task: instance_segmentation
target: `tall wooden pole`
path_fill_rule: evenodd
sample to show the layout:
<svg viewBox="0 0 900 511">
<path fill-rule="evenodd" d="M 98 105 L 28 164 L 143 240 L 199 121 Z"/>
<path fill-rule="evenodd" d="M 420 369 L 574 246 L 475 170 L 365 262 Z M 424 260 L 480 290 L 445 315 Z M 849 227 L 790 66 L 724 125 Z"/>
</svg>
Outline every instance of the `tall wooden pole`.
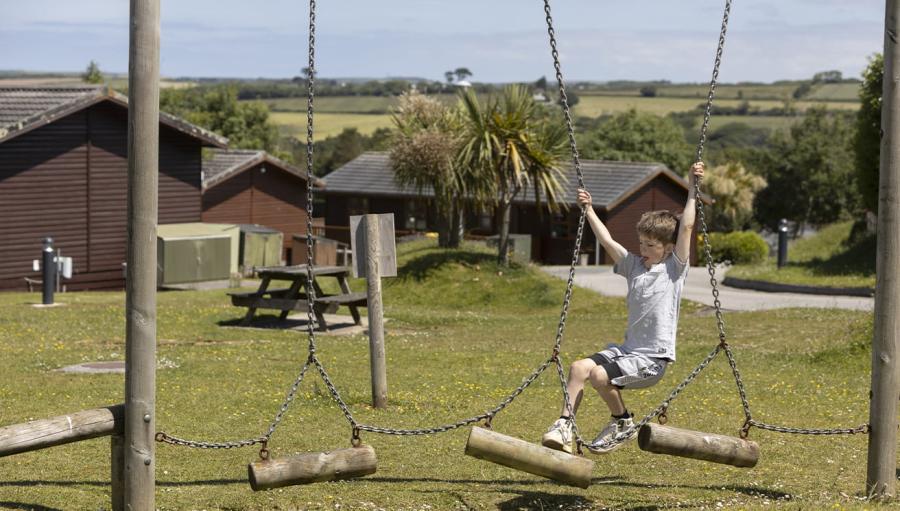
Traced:
<svg viewBox="0 0 900 511">
<path fill-rule="evenodd" d="M 387 384 L 384 337 L 380 260 L 381 255 L 380 242 L 379 215 L 367 214 L 364 219 L 366 234 L 366 261 L 368 325 L 370 344 L 370 361 L 373 404 L 374 408 L 383 408 L 387 406 Z"/>
<path fill-rule="evenodd" d="M 900 396 L 900 365 L 897 360 L 900 337 L 900 317 L 897 312 L 900 307 L 900 57 L 896 40 L 900 32 L 900 0 L 887 0 L 885 18 L 883 95 L 881 124 L 882 130 L 877 231 L 876 294 L 874 311 L 875 319 L 872 352 L 872 371 L 870 421 L 871 428 L 868 447 L 867 494 L 877 497 L 896 496 L 897 424 L 897 407 Z"/>
<path fill-rule="evenodd" d="M 156 246 L 158 203 L 157 197 L 159 141 L 159 50 L 160 15 L 159 0 L 130 0 L 128 154 L 128 235 L 126 289 L 126 360 L 125 393 L 126 403 L 124 460 L 125 508 L 134 511 L 155 509 L 155 450 L 154 441 L 155 419 L 156 317 Z"/>
</svg>

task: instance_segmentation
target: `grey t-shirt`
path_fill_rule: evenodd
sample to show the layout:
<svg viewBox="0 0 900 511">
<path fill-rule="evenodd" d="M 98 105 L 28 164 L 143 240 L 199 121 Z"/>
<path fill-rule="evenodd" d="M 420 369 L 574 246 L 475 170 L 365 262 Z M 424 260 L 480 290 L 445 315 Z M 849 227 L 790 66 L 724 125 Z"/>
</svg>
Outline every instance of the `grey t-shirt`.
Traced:
<svg viewBox="0 0 900 511">
<path fill-rule="evenodd" d="M 674 361 L 676 357 L 675 344 L 682 289 L 689 265 L 682 261 L 673 253 L 661 262 L 646 269 L 639 256 L 628 252 L 614 267 L 614 272 L 626 277 L 628 288 L 627 302 L 628 314 L 628 324 L 622 351 L 640 353 L 650 357 L 668 359 Z"/>
</svg>

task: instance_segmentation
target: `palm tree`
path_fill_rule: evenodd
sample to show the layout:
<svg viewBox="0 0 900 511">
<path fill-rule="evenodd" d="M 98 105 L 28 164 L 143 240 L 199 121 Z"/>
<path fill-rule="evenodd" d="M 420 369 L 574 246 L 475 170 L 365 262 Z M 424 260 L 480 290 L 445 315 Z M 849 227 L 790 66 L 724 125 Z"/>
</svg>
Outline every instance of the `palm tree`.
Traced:
<svg viewBox="0 0 900 511">
<path fill-rule="evenodd" d="M 454 117 L 448 108 L 438 101 L 412 91 L 401 96 L 398 108 L 391 116 L 397 130 L 390 152 L 391 163 L 397 179 L 402 185 L 415 187 L 419 192 L 428 187 L 433 188 L 439 221 L 439 246 L 458 246 L 458 239 L 451 239 L 450 235 L 454 206 L 461 194 L 462 185 L 458 177 L 456 156 L 459 148 L 459 138 L 454 127 Z"/>
<path fill-rule="evenodd" d="M 501 220 L 498 259 L 501 265 L 508 265 L 509 231 L 511 205 L 516 196 L 528 186 L 532 187 L 539 208 L 545 197 L 549 210 L 556 211 L 563 207 L 559 201 L 564 177 L 561 168 L 567 149 L 567 134 L 561 122 L 550 122 L 525 86 L 512 85 L 504 88 L 500 97 L 490 100 L 484 109 L 473 92 L 467 91 L 462 96 L 464 131 L 459 157 L 460 166 L 487 181 L 491 185 L 479 184 L 480 192 L 491 194 L 495 205 L 500 211 Z"/>
<path fill-rule="evenodd" d="M 757 193 L 768 185 L 764 178 L 749 171 L 740 163 L 731 162 L 724 165 L 717 166 L 707 171 L 705 182 L 708 192 L 715 201 L 715 206 L 711 210 L 711 229 L 729 232 L 742 229 L 752 217 L 754 200 Z"/>
</svg>

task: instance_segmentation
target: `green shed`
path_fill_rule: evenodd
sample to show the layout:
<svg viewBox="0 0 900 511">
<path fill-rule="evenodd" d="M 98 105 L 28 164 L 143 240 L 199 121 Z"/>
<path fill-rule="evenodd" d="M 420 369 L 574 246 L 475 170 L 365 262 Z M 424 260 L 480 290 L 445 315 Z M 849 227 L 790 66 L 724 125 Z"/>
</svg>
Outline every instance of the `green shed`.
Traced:
<svg viewBox="0 0 900 511">
<path fill-rule="evenodd" d="M 240 242 L 238 262 L 240 268 L 245 275 L 252 274 L 254 267 L 271 266 L 279 266 L 283 264 L 282 256 L 283 232 L 257 224 L 241 224 L 240 229 Z"/>
<path fill-rule="evenodd" d="M 157 232 L 158 285 L 162 286 L 166 285 L 215 280 L 225 280 L 238 271 L 238 252 L 240 236 L 240 227 L 232 224 L 185 223 L 160 225 Z"/>
</svg>

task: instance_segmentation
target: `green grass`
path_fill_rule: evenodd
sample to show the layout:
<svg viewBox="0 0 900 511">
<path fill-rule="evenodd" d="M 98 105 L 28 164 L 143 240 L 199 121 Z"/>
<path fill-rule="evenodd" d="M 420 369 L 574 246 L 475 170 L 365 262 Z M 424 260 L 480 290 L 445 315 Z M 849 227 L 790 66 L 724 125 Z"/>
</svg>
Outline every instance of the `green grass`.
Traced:
<svg viewBox="0 0 900 511">
<path fill-rule="evenodd" d="M 316 112 L 329 113 L 383 114 L 387 114 L 397 105 L 398 101 L 397 97 L 369 96 L 329 97 L 315 97 L 314 105 Z M 261 100 L 274 112 L 307 112 L 307 98 L 276 98 Z"/>
<path fill-rule="evenodd" d="M 355 128 L 362 134 L 372 134 L 376 129 L 384 127 L 389 128 L 393 126 L 392 121 L 389 115 L 370 114 L 320 113 L 316 113 L 314 117 L 315 127 L 314 139 L 317 141 L 340 134 L 345 128 Z M 306 137 L 306 131 L 307 117 L 306 113 L 294 112 L 272 112 L 270 116 L 271 121 L 276 125 L 283 136 L 292 136 L 305 141 Z"/>
<path fill-rule="evenodd" d="M 791 436 L 753 430 L 750 437 L 761 444 L 761 463 L 749 470 L 645 453 L 632 443 L 596 461 L 593 486 L 580 490 L 463 455 L 466 428 L 427 437 L 400 437 L 363 433 L 363 440 L 378 450 L 378 473 L 359 480 L 319 484 L 253 493 L 246 481 L 246 464 L 257 458 L 256 448 L 203 451 L 157 444 L 156 503 L 158 509 L 378 509 L 429 510 L 468 509 L 763 509 L 871 509 L 877 506 L 859 500 L 865 484 L 866 436 L 822 437 Z M 398 245 L 400 276 L 384 280 L 389 408 L 376 411 L 369 406 L 368 348 L 365 336 L 317 337 L 318 355 L 359 422 L 396 428 L 431 427 L 475 415 L 497 404 L 549 356 L 554 340 L 565 283 L 527 266 L 498 270 L 492 252 L 472 246 L 456 251 L 439 251 L 430 241 Z M 307 355 L 306 332 L 231 327 L 243 313 L 230 305 L 224 291 L 166 292 L 158 295 L 158 360 L 157 426 L 172 435 L 215 441 L 255 437 L 265 431 Z M 756 418 L 770 423 L 810 427 L 851 427 L 867 421 L 871 315 L 857 311 L 790 309 L 726 315 L 728 331 Z M 124 352 L 124 294 L 120 292 L 57 294 L 67 306 L 49 309 L 31 308 L 38 294 L 0 293 L 0 355 L 6 362 L 0 382 L 0 424 L 11 424 L 123 401 L 122 375 L 68 375 L 53 369 L 82 361 L 121 359 Z M 98 439 L 0 459 L 0 509 L 97 509 L 109 506 L 108 441 Z M 319 377 L 311 371 L 269 446 L 275 457 L 349 446 L 350 428 Z M 671 425 L 735 435 L 743 421 L 741 405 L 725 358 L 716 360 L 672 404 L 669 411 Z M 619 339 L 626 323 L 625 301 L 575 289 L 561 355 L 566 363 Z M 679 329 L 678 362 L 660 386 L 625 393 L 630 408 L 643 414 L 660 402 L 717 343 L 715 319 L 695 303 L 684 302 Z M 558 377 L 551 368 L 494 420 L 494 430 L 535 442 L 557 416 L 561 397 Z M 596 395 L 587 395 L 578 420 L 586 435 L 594 435 L 609 414 Z M 354 290 L 364 289 L 362 281 L 351 281 Z"/>
<path fill-rule="evenodd" d="M 783 283 L 832 287 L 864 287 L 875 288 L 875 238 L 871 237 L 853 245 L 847 243 L 853 223 L 848 221 L 827 226 L 811 237 L 790 241 L 788 247 L 788 265 L 778 270 L 775 260 L 771 258 L 762 264 L 754 265 L 738 265 L 729 270 L 728 275 L 737 278 Z"/>
<path fill-rule="evenodd" d="M 859 102 L 859 94 L 860 84 L 856 83 L 833 83 L 831 84 L 821 84 L 814 86 L 811 92 L 806 95 L 804 99 L 811 100 L 840 101 Z"/>
</svg>

